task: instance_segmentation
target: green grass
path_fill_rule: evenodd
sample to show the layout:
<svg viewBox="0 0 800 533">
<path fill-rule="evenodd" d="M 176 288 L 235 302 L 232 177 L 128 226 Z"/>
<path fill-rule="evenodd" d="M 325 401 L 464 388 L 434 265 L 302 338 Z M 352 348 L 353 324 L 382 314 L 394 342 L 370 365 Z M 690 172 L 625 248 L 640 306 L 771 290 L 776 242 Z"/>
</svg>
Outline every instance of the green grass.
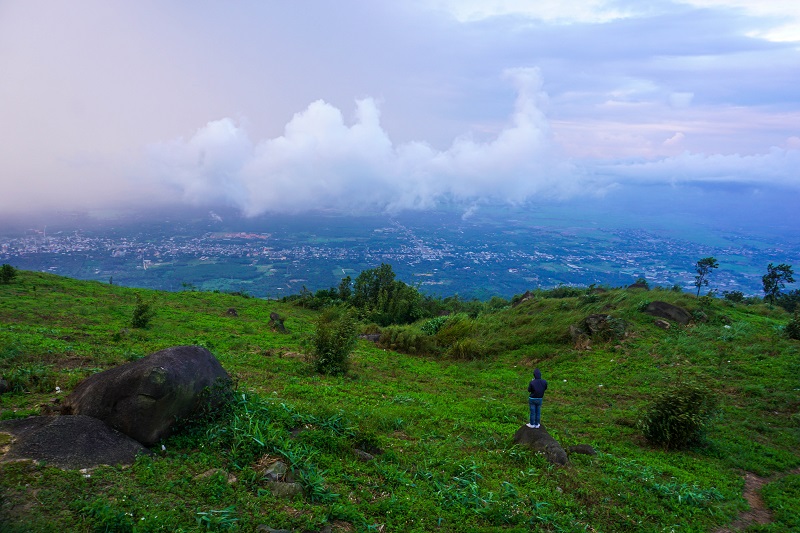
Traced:
<svg viewBox="0 0 800 533">
<path fill-rule="evenodd" d="M 800 343 L 781 337 L 778 328 L 790 319 L 781 309 L 713 301 L 705 322 L 663 331 L 639 310 L 651 300 L 664 300 L 697 312 L 700 303 L 692 295 L 663 291 L 612 290 L 594 297 L 547 298 L 544 292 L 517 306 L 479 314 L 462 333 L 483 349 L 479 357 L 463 360 L 446 355 L 405 355 L 361 341 L 352 355 L 349 373 L 341 377 L 314 374 L 306 356 L 317 313 L 278 302 L 207 292 L 164 293 L 74 280 L 41 273 L 23 272 L 9 285 L 0 285 L 0 372 L 14 390 L 0 396 L 1 419 L 28 416 L 70 390 L 86 376 L 173 345 L 198 344 L 208 347 L 240 384 L 231 412 L 212 423 L 188 427 L 154 448 L 155 456 L 141 458 L 131 467 L 102 467 L 83 473 L 24 463 L 0 464 L 0 531 L 253 531 L 259 525 L 303 531 L 332 525 L 334 531 L 586 531 L 609 532 L 712 531 L 744 511 L 742 470 L 766 476 L 798 468 Z M 719 396 L 721 409 L 702 445 L 685 451 L 667 451 L 648 445 L 634 424 L 655 393 L 680 380 L 701 381 Z M 594 457 L 573 455 L 571 467 L 555 467 L 530 450 L 513 445 L 511 437 L 527 417 L 527 384 L 538 365 L 550 383 L 543 410 L 543 424 L 562 445 L 589 443 L 600 453 Z M 626 323 L 626 337 L 609 342 L 595 342 L 590 350 L 574 350 L 567 330 L 591 313 L 608 313 Z M 774 511 L 776 522 L 760 531 L 784 531 L 797 525 L 797 475 L 784 477 L 764 487 L 764 499 Z M 288 501 L 275 498 L 267 488 L 260 466 L 277 458 L 291 466 L 304 494 Z M 157 311 L 145 330 L 129 326 L 138 294 Z M 288 334 L 275 333 L 268 328 L 271 311 L 284 316 Z M 355 449 L 374 454 L 373 461 L 360 461 Z M 422 322 L 414 326 L 424 336 Z"/>
</svg>

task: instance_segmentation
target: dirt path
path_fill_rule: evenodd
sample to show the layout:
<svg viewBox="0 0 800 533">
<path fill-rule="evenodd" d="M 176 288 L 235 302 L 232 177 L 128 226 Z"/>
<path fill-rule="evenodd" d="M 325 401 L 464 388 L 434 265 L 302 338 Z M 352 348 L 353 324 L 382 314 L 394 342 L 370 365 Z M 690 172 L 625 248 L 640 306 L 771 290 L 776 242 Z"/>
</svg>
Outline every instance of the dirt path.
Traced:
<svg viewBox="0 0 800 533">
<path fill-rule="evenodd" d="M 749 510 L 743 511 L 735 521 L 728 526 L 715 530 L 714 533 L 733 533 L 742 531 L 751 525 L 767 524 L 773 521 L 772 513 L 765 505 L 761 496 L 761 490 L 764 485 L 786 476 L 800 474 L 800 468 L 791 471 L 775 474 L 767 478 L 762 477 L 750 472 L 745 473 L 743 496 L 749 505 Z"/>
</svg>

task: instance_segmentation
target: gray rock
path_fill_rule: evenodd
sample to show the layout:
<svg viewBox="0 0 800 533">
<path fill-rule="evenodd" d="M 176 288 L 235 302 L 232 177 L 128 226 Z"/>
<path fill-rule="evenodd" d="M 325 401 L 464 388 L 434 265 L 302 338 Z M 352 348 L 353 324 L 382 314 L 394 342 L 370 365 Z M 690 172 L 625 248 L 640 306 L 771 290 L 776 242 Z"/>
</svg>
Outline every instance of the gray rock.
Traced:
<svg viewBox="0 0 800 533">
<path fill-rule="evenodd" d="M 265 478 L 270 481 L 294 482 L 294 477 L 286 464 L 281 461 L 277 461 L 271 465 L 263 472 Z"/>
<path fill-rule="evenodd" d="M 169 435 L 176 421 L 190 417 L 201 406 L 213 406 L 227 399 L 224 393 L 230 385 L 230 378 L 219 362 L 207 349 L 197 346 L 178 346 L 159 351 L 139 360 L 116 367 L 93 375 L 79 383 L 65 400 L 61 412 L 65 415 L 84 415 L 96 418 L 147 446 L 151 446 L 161 439 Z M 202 394 L 207 388 L 211 393 Z"/>
<path fill-rule="evenodd" d="M 367 452 L 359 449 L 354 449 L 354 452 L 356 456 L 359 460 L 363 462 L 367 462 L 373 460 L 374 456 Z"/>
<path fill-rule="evenodd" d="M 544 453 L 549 462 L 560 465 L 567 465 L 569 462 L 566 452 L 561 446 L 546 430 L 543 426 L 539 428 L 531 428 L 524 424 L 518 429 L 513 438 L 515 443 L 529 446 L 538 452 Z"/>
<path fill-rule="evenodd" d="M 0 459 L 3 462 L 28 459 L 53 465 L 65 469 L 76 469 L 90 468 L 100 465 L 131 465 L 139 454 L 150 454 L 149 450 L 133 439 L 109 427 L 101 421 L 87 415 L 66 416 L 31 417 L 25 419 L 9 420 L 0 422 L 0 433 L 7 433 L 13 436 L 9 449 Z"/>
<path fill-rule="evenodd" d="M 269 324 L 272 329 L 278 332 L 283 334 L 288 333 L 287 329 L 285 327 L 284 322 L 284 318 L 279 315 L 279 314 L 275 312 L 270 312 L 270 319 Z"/>
<path fill-rule="evenodd" d="M 669 330 L 671 327 L 670 323 L 668 321 L 661 319 L 654 319 L 654 324 L 658 327 L 665 330 Z"/>
<path fill-rule="evenodd" d="M 691 314 L 685 309 L 675 305 L 660 301 L 653 301 L 648 304 L 644 310 L 644 312 L 653 316 L 674 321 L 682 325 L 688 324 L 692 318 Z"/>
<path fill-rule="evenodd" d="M 290 483 L 271 481 L 266 483 L 266 485 L 273 495 L 280 498 L 291 499 L 303 493 L 302 486 L 298 483 Z"/>
<path fill-rule="evenodd" d="M 598 454 L 591 445 L 585 444 L 580 444 L 578 445 L 568 446 L 568 451 L 571 455 L 573 453 L 578 454 L 589 455 L 593 456 Z"/>
</svg>

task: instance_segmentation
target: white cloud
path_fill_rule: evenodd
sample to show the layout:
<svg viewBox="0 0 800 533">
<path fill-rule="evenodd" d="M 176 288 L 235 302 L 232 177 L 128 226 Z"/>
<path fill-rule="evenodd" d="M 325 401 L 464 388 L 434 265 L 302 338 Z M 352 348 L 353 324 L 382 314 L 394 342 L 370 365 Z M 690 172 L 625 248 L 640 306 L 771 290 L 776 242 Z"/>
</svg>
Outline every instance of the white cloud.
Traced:
<svg viewBox="0 0 800 533">
<path fill-rule="evenodd" d="M 517 84 L 518 96 L 510 123 L 491 140 L 479 141 L 467 134 L 455 139 L 447 150 L 437 150 L 423 142 L 393 143 L 380 123 L 380 112 L 374 100 L 369 98 L 358 101 L 354 121 L 348 125 L 337 108 L 321 100 L 314 102 L 291 119 L 281 136 L 252 143 L 243 129 L 228 118 L 209 123 L 188 140 L 180 139 L 154 146 L 151 152 L 154 168 L 168 185 L 180 191 L 182 199 L 195 203 L 225 203 L 237 206 L 250 215 L 271 211 L 301 211 L 311 209 L 333 209 L 349 211 L 431 208 L 441 201 L 454 201 L 466 204 L 483 199 L 520 203 L 536 196 L 549 197 L 567 196 L 587 191 L 570 164 L 559 157 L 551 139 L 548 122 L 540 107 L 546 99 L 537 69 L 514 69 L 507 74 Z"/>
<path fill-rule="evenodd" d="M 685 136 L 682 132 L 678 132 L 671 137 L 665 140 L 662 144 L 667 147 L 671 147 L 680 146 L 683 142 Z"/>
<path fill-rule="evenodd" d="M 795 170 L 800 167 L 800 150 L 773 147 L 768 153 L 751 155 L 732 154 L 728 155 L 717 154 L 713 155 L 686 153 L 653 161 L 618 162 L 597 167 L 597 171 L 619 182 L 631 184 L 662 184 L 666 183 L 679 184 L 705 183 L 712 184 L 735 184 L 759 187 L 784 187 L 800 191 L 800 181 Z"/>
</svg>

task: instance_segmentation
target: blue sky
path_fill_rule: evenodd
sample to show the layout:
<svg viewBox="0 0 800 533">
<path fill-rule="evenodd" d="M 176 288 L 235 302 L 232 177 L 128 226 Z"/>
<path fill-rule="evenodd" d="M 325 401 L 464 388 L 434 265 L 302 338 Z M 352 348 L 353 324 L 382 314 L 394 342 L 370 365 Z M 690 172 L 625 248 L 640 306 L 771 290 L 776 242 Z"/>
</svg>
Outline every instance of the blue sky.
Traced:
<svg viewBox="0 0 800 533">
<path fill-rule="evenodd" d="M 721 188 L 743 197 L 782 190 L 780 197 L 797 199 L 800 188 L 800 7 L 795 1 L 697 0 L 678 1 L 476 0 L 293 2 L 265 1 L 54 1 L 0 0 L 0 181 L 0 213 L 187 205 L 232 206 L 247 214 L 328 209 L 349 212 L 432 209 L 443 203 L 462 205 L 466 211 L 487 202 L 561 201 L 572 198 L 607 198 L 645 186 Z"/>
</svg>

